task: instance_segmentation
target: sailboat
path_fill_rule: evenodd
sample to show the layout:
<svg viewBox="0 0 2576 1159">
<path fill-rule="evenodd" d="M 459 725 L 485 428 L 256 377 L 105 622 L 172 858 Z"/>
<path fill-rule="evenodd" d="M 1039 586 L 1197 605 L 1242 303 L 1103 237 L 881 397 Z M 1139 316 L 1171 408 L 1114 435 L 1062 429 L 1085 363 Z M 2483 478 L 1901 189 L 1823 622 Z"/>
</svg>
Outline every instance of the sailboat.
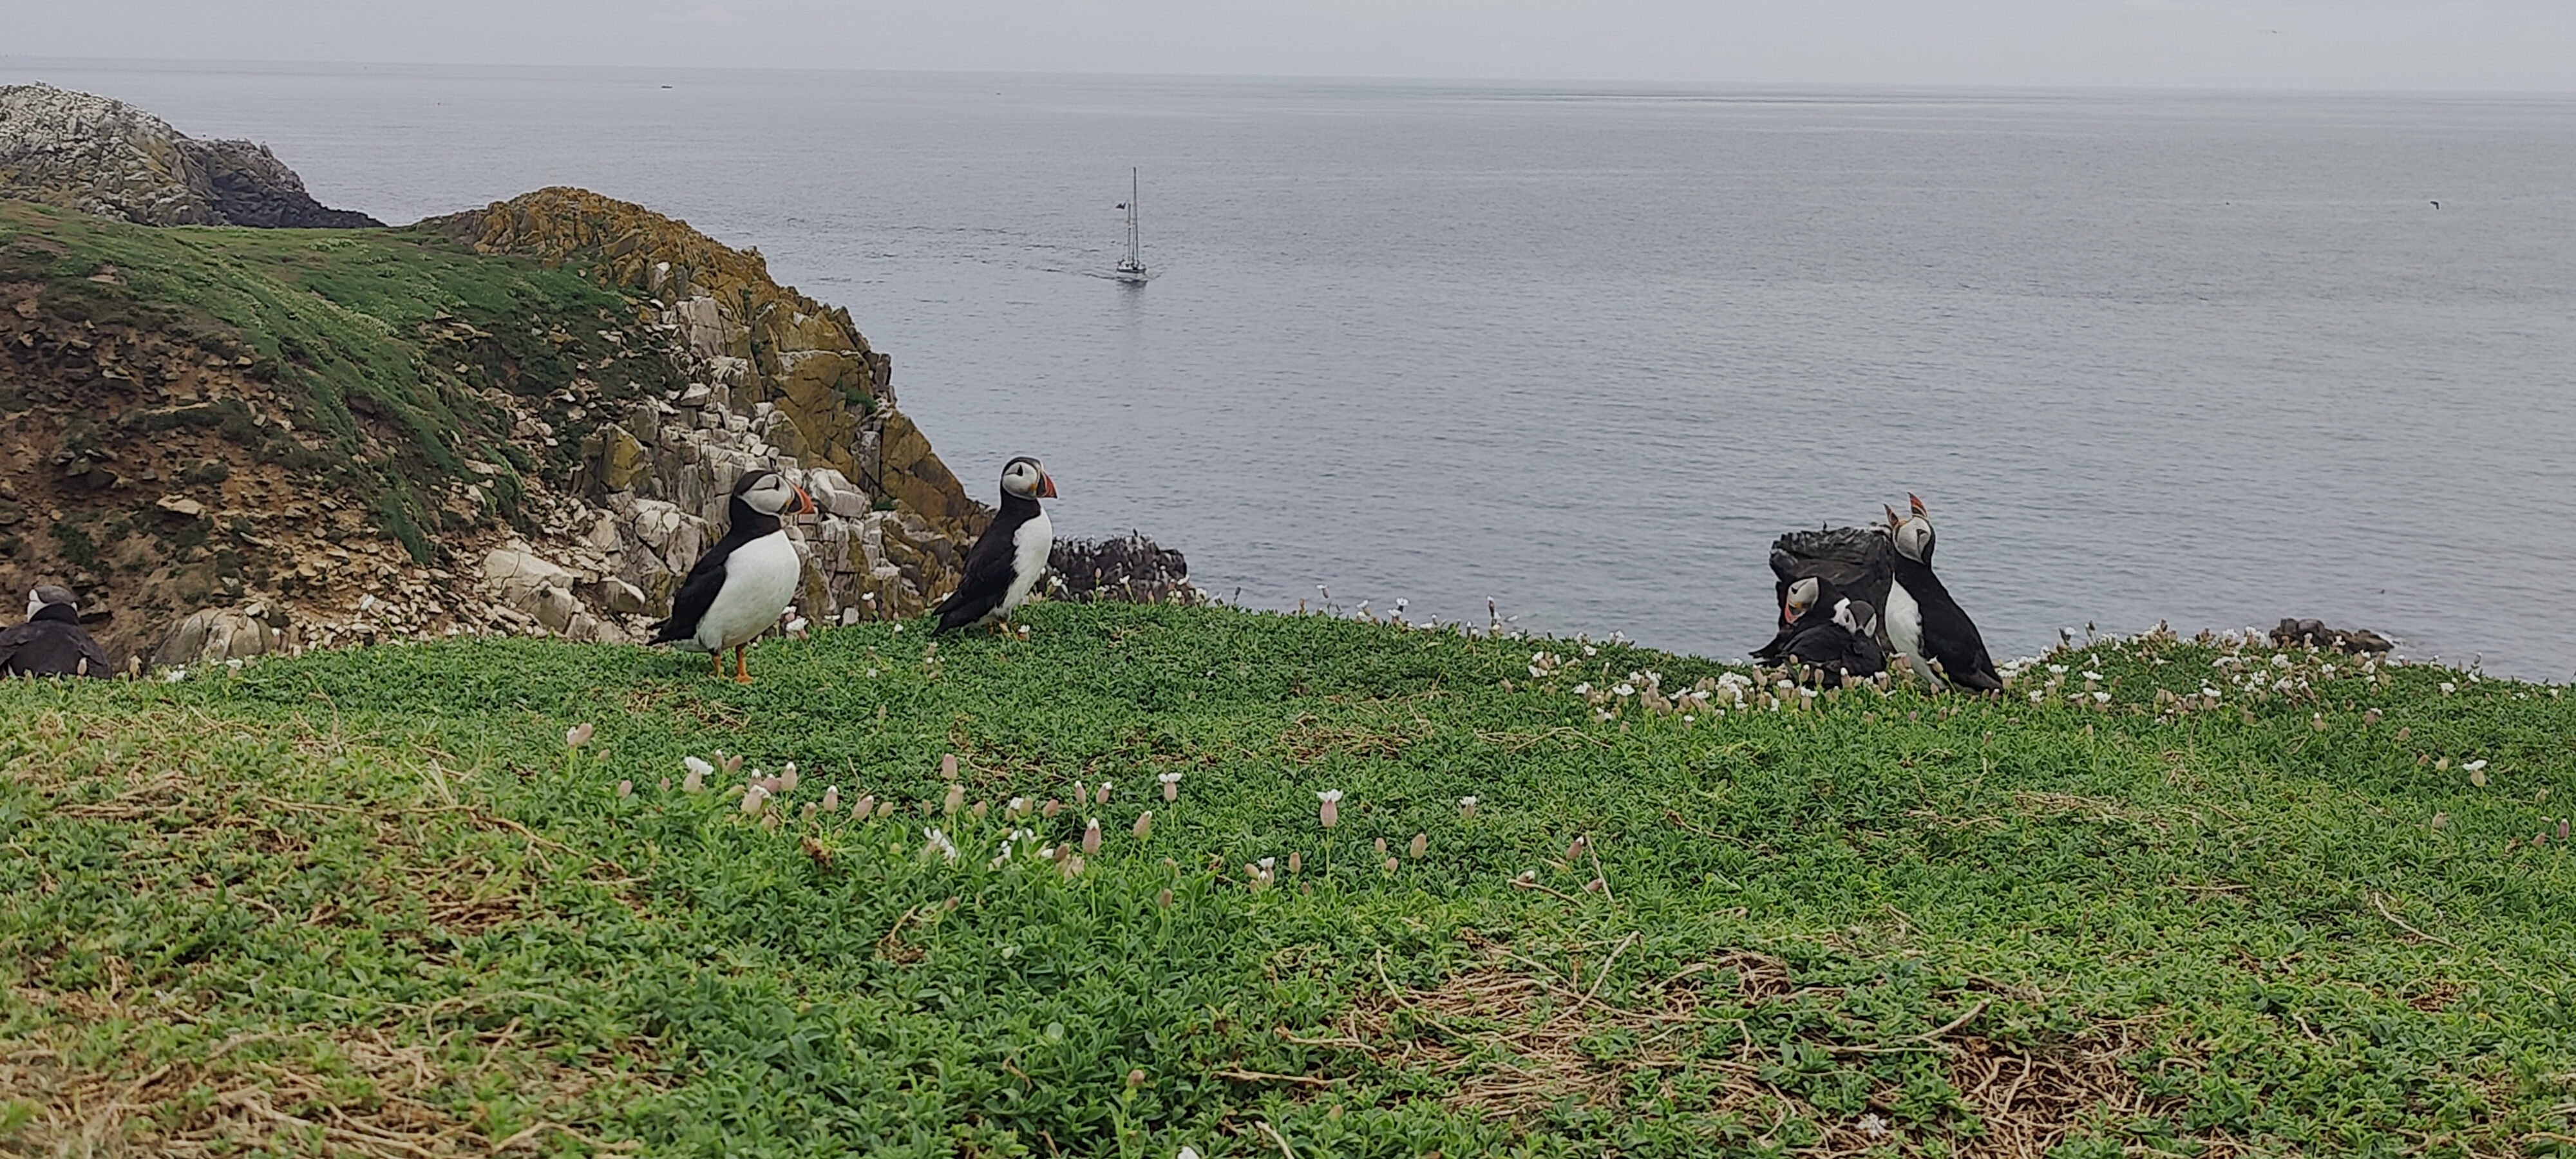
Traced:
<svg viewBox="0 0 2576 1159">
<path fill-rule="evenodd" d="M 1122 207 L 1126 211 L 1127 241 L 1126 255 L 1115 266 L 1114 276 L 1123 283 L 1140 285 L 1149 280 L 1152 275 L 1141 261 L 1138 226 L 1138 194 L 1140 190 L 1139 170 L 1131 167 L 1131 197 Z"/>
</svg>

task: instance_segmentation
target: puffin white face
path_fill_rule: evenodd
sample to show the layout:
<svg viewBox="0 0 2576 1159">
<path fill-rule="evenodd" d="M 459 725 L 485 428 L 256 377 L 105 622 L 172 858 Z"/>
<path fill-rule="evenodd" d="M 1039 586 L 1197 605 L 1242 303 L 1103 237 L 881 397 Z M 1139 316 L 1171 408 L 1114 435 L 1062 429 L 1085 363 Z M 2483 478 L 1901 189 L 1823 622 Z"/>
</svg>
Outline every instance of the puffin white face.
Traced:
<svg viewBox="0 0 2576 1159">
<path fill-rule="evenodd" d="M 809 513 L 815 509 L 810 496 L 775 472 L 763 472 L 738 496 L 756 511 L 769 516 Z"/>
<path fill-rule="evenodd" d="M 28 599 L 27 616 L 31 619 L 46 605 L 39 591 L 31 589 Z"/>
<path fill-rule="evenodd" d="M 1791 583 L 1783 607 L 1783 619 L 1793 623 L 1798 621 L 1820 600 L 1821 590 L 1820 581 L 1814 577 L 1805 577 Z"/>
<path fill-rule="evenodd" d="M 1036 459 L 1025 457 L 1014 458 L 1006 467 L 1000 484 L 1007 495 L 1025 499 L 1054 498 L 1058 493 L 1052 480 Z"/>
<path fill-rule="evenodd" d="M 1897 551 L 1906 558 L 1915 562 L 1929 564 L 1934 548 L 1934 531 L 1928 520 L 1919 515 L 1903 520 L 1895 526 L 1891 534 Z"/>
<path fill-rule="evenodd" d="M 1875 634 L 1875 611 L 1866 603 L 1844 598 L 1836 602 L 1833 615 L 1834 622 L 1857 634 L 1866 636 Z"/>
</svg>

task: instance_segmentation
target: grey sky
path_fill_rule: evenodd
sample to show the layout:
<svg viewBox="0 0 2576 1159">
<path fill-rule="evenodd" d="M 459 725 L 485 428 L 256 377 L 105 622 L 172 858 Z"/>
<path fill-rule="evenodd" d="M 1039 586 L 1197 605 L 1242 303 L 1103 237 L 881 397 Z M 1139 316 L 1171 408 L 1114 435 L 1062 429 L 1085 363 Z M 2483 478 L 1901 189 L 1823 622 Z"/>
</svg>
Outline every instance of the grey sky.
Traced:
<svg viewBox="0 0 2576 1159">
<path fill-rule="evenodd" d="M 1697 82 L 2576 90 L 2576 0 L 1593 0 L 916 0 L 894 3 L 811 0 L 446 0 L 437 4 L 330 0 L 0 0 L 0 54 L 30 56 L 288 60 L 1579 79 Z"/>
</svg>

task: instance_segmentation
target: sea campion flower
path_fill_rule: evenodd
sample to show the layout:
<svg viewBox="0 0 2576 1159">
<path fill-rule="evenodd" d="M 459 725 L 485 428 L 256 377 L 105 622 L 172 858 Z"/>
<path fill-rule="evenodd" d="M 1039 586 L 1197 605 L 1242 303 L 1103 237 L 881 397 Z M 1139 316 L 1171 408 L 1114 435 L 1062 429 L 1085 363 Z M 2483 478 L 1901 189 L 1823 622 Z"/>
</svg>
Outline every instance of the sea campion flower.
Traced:
<svg viewBox="0 0 2576 1159">
<path fill-rule="evenodd" d="M 872 794 L 863 794 L 852 806 L 852 814 L 854 818 L 865 819 L 873 813 L 877 802 Z"/>
<path fill-rule="evenodd" d="M 1049 799 L 1040 809 L 1041 816 L 1048 818 L 1053 818 L 1060 812 L 1063 806 L 1058 800 Z"/>
<path fill-rule="evenodd" d="M 691 793 L 702 792 L 704 777 L 714 771 L 714 766 L 706 761 L 694 756 L 684 757 L 684 763 L 687 773 L 683 783 L 684 790 Z"/>
<path fill-rule="evenodd" d="M 594 726 L 586 722 L 566 731 L 565 737 L 568 748 L 577 749 L 594 736 Z"/>
<path fill-rule="evenodd" d="M 1292 875 L 1302 872 L 1302 854 L 1297 851 L 1292 851 L 1287 860 L 1287 868 Z"/>
<path fill-rule="evenodd" d="M 1100 848 L 1102 837 L 1098 819 L 1094 817 L 1089 819 L 1081 842 L 1083 853 L 1087 855 L 1096 855 Z"/>
<path fill-rule="evenodd" d="M 875 816 L 880 819 L 888 818 L 894 810 L 895 806 L 891 800 L 886 800 L 876 803 Z"/>
<path fill-rule="evenodd" d="M 1420 860 L 1427 852 L 1427 833 L 1417 832 L 1409 846 L 1409 854 L 1412 859 Z"/>
<path fill-rule="evenodd" d="M 924 829 L 926 841 L 925 853 L 935 853 L 948 862 L 955 862 L 959 856 L 959 851 L 942 830 L 935 828 Z"/>
<path fill-rule="evenodd" d="M 1319 819 L 1322 826 L 1328 829 L 1335 827 L 1338 822 L 1338 803 L 1344 796 L 1343 791 L 1335 788 L 1316 792 L 1319 802 Z"/>
<path fill-rule="evenodd" d="M 1177 797 L 1177 787 L 1183 775 L 1177 771 L 1167 771 L 1158 775 L 1157 779 L 1161 785 L 1162 797 L 1167 802 L 1175 801 Z"/>
<path fill-rule="evenodd" d="M 943 812 L 953 815 L 962 808 L 964 797 L 964 789 L 962 785 L 951 783 L 948 788 L 943 803 Z"/>
<path fill-rule="evenodd" d="M 954 753 L 943 754 L 941 773 L 943 779 L 953 779 L 957 776 L 958 764 L 958 759 Z"/>
<path fill-rule="evenodd" d="M 1475 795 L 1461 797 L 1458 802 L 1462 812 L 1462 818 L 1471 819 L 1475 817 L 1478 804 L 1478 799 Z"/>
<path fill-rule="evenodd" d="M 1133 827 L 1133 836 L 1139 841 L 1144 841 L 1149 837 L 1153 815 L 1152 811 L 1148 810 L 1141 814 Z"/>
<path fill-rule="evenodd" d="M 970 815 L 975 819 L 980 820 L 986 816 L 989 810 L 989 801 L 978 800 L 969 811 Z"/>
<path fill-rule="evenodd" d="M 837 813 L 840 807 L 840 801 L 837 786 L 829 786 L 821 799 L 821 807 L 824 812 Z"/>
<path fill-rule="evenodd" d="M 800 782 L 799 774 L 795 763 L 791 761 L 786 764 L 777 778 L 779 791 L 786 792 L 792 792 Z"/>
<path fill-rule="evenodd" d="M 1015 819 L 1026 814 L 1030 809 L 1031 803 L 1029 798 L 1022 796 L 1013 796 L 1005 807 L 1005 819 Z"/>
<path fill-rule="evenodd" d="M 762 806 L 769 798 L 769 794 L 764 787 L 756 784 L 747 787 L 742 800 L 741 811 L 746 814 L 758 813 Z"/>
<path fill-rule="evenodd" d="M 617 790 L 618 797 L 622 799 L 631 797 L 633 793 L 633 783 L 631 779 L 620 780 Z"/>
<path fill-rule="evenodd" d="M 1095 804 L 1104 805 L 1108 802 L 1113 782 L 1105 779 L 1099 785 L 1095 794 Z"/>
</svg>

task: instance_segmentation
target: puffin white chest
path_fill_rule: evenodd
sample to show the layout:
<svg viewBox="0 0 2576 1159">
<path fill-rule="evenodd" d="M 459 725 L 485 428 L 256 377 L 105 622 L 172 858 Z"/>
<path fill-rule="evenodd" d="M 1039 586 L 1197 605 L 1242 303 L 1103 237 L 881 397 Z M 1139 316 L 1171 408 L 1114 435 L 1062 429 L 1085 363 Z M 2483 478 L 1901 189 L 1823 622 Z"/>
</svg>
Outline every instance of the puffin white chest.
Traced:
<svg viewBox="0 0 2576 1159">
<path fill-rule="evenodd" d="M 1939 681 L 1934 674 L 1923 649 L 1921 608 L 1901 582 L 1892 582 L 1889 589 L 1887 613 L 1884 622 L 1889 642 L 1907 667 L 1926 682 L 1938 687 Z"/>
<path fill-rule="evenodd" d="M 802 569 L 795 547 L 783 529 L 738 546 L 726 556 L 724 580 L 714 600 L 700 620 L 693 638 L 701 650 L 716 651 L 746 643 L 776 624 L 796 592 Z"/>
<path fill-rule="evenodd" d="M 990 619 L 1004 618 L 1025 602 L 1045 572 L 1050 560 L 1053 541 L 1050 519 L 1042 510 L 1020 525 L 1013 533 L 1013 573 L 1008 587 Z"/>
</svg>

